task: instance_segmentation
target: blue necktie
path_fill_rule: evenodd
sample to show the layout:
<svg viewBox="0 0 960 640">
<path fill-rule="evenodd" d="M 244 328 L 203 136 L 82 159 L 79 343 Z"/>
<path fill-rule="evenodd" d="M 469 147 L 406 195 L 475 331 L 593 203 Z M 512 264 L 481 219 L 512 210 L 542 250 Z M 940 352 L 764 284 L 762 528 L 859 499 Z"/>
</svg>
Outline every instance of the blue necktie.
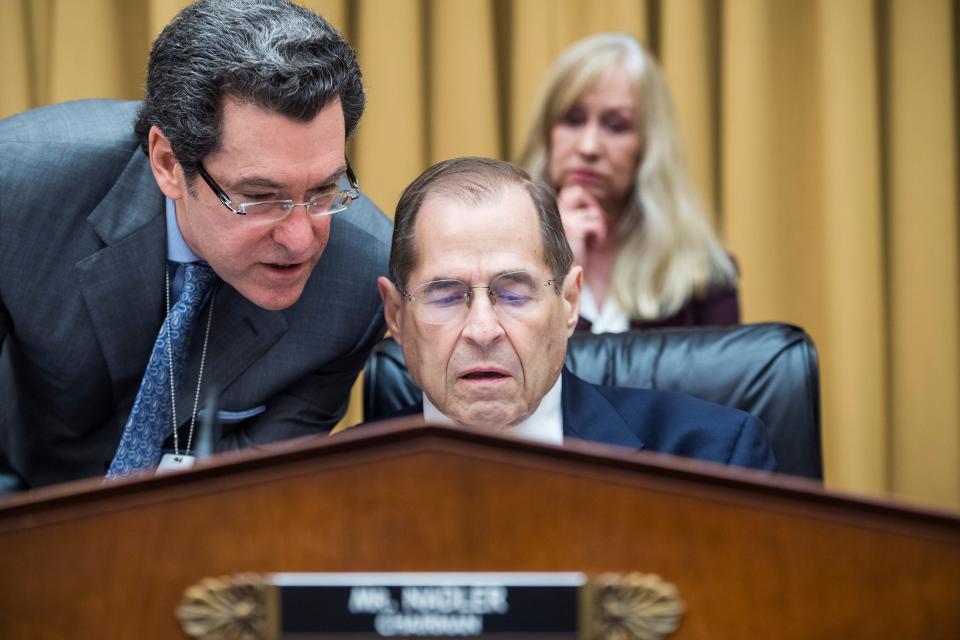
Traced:
<svg viewBox="0 0 960 640">
<path fill-rule="evenodd" d="M 172 431 L 171 417 L 170 358 L 168 354 L 172 353 L 175 386 L 178 390 L 191 336 L 216 275 L 208 265 L 201 263 L 185 264 L 185 274 L 183 291 L 176 303 L 169 311 L 156 340 L 142 381 L 115 455 L 107 474 L 107 478 L 131 475 L 141 470 L 154 467 L 159 461 L 163 442 Z"/>
</svg>

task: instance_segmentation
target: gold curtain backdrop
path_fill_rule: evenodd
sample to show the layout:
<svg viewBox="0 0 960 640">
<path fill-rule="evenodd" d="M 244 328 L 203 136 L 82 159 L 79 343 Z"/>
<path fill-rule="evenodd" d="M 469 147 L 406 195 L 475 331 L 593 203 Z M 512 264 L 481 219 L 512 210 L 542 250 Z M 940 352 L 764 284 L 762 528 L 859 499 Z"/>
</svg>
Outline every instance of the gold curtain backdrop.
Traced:
<svg viewBox="0 0 960 640">
<path fill-rule="evenodd" d="M 813 336 L 820 354 L 826 482 L 831 488 L 896 496 L 960 509 L 960 240 L 958 198 L 960 1 L 948 0 L 302 0 L 331 20 L 358 49 L 370 104 L 350 149 L 363 189 L 389 214 L 404 186 L 433 161 L 464 154 L 513 158 L 520 148 L 540 80 L 559 51 L 577 39 L 597 31 L 625 31 L 644 41 L 662 61 L 675 97 L 693 175 L 716 213 L 715 222 L 742 269 L 742 299 L 745 322 L 784 321 L 801 325 Z M 47 103 L 89 97 L 140 98 L 149 43 L 185 2 L 181 0 L 0 0 L 0 117 Z M 349 418 L 360 419 L 359 403 L 354 402 Z"/>
</svg>

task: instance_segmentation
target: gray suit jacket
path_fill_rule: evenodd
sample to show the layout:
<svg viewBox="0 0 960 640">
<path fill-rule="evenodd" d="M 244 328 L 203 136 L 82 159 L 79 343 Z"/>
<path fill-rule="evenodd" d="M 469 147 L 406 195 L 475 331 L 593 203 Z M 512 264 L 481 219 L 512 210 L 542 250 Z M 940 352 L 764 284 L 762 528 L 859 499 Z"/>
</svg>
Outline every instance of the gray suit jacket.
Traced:
<svg viewBox="0 0 960 640">
<path fill-rule="evenodd" d="M 0 121 L 0 327 L 0 472 L 7 463 L 30 487 L 103 474 L 114 453 L 164 315 L 163 275 L 166 263 L 165 202 L 131 130 L 137 102 L 83 101 L 42 108 Z M 385 329 L 375 278 L 386 273 L 392 223 L 368 200 L 363 197 L 333 219 L 330 240 L 299 301 L 283 312 L 258 308 L 224 283 L 216 297 L 203 383 L 219 387 L 223 427 L 219 451 L 329 430 L 343 416 L 355 376 Z M 192 409 L 202 332 L 196 331 L 177 405 L 177 416 L 188 425 Z"/>
</svg>

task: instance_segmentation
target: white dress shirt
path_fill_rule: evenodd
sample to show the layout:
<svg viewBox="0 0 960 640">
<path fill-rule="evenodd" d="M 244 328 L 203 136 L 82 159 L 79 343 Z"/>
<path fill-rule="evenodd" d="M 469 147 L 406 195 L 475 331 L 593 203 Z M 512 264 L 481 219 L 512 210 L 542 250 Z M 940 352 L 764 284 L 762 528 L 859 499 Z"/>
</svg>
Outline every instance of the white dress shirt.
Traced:
<svg viewBox="0 0 960 640">
<path fill-rule="evenodd" d="M 543 398 L 535 412 L 516 426 L 503 430 L 502 433 L 553 444 L 563 444 L 563 426 L 561 400 L 562 382 L 562 376 L 559 376 L 555 384 Z M 429 423 L 456 426 L 456 422 L 441 412 L 424 393 L 423 398 L 423 416 L 425 421 Z"/>
</svg>

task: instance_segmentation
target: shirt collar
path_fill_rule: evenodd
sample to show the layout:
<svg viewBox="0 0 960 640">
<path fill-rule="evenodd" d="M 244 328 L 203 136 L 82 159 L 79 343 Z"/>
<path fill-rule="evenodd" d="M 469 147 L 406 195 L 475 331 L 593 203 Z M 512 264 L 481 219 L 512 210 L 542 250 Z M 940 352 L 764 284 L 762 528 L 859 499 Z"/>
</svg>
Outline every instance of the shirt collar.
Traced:
<svg viewBox="0 0 960 640">
<path fill-rule="evenodd" d="M 579 315 L 591 323 L 591 333 L 619 333 L 628 331 L 630 327 L 630 318 L 619 306 L 612 295 L 607 295 L 602 308 L 599 308 L 590 288 L 584 283 L 581 290 Z"/>
<path fill-rule="evenodd" d="M 187 263 L 200 261 L 200 259 L 188 246 L 182 235 L 177 220 L 175 202 L 171 199 L 166 197 L 167 258 L 170 261 L 180 263 Z"/>
<path fill-rule="evenodd" d="M 544 396 L 535 412 L 530 416 L 517 425 L 504 432 L 519 437 L 560 445 L 563 441 L 563 426 L 561 402 L 562 392 L 562 376 L 558 376 L 557 381 L 548 393 Z M 455 421 L 444 414 L 423 394 L 423 415 L 425 422 L 444 425 L 456 425 Z"/>
</svg>

